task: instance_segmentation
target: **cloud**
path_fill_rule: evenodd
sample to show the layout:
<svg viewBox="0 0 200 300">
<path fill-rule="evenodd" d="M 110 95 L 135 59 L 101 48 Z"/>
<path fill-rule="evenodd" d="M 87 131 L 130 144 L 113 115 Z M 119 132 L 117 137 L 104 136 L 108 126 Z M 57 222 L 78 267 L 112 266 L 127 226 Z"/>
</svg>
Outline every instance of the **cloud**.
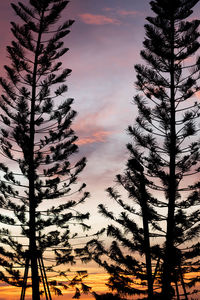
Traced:
<svg viewBox="0 0 200 300">
<path fill-rule="evenodd" d="M 145 14 L 144 12 L 136 10 L 128 10 L 122 9 L 115 7 L 116 8 L 110 7 L 106 7 L 103 9 L 106 13 L 107 12 L 113 15 L 121 17 L 128 16 L 144 16 Z"/>
<path fill-rule="evenodd" d="M 109 131 L 98 130 L 100 131 L 93 132 L 88 136 L 80 138 L 79 139 L 77 142 L 78 145 L 92 144 L 93 143 L 101 142 L 101 143 L 106 141 L 106 137 L 110 135 L 112 133 Z"/>
<path fill-rule="evenodd" d="M 110 119 L 113 113 L 112 105 L 108 105 L 107 102 L 105 105 L 101 106 L 101 108 L 96 111 L 89 113 L 88 113 L 83 117 L 78 116 L 77 121 L 74 125 L 75 132 L 77 133 L 79 138 L 77 142 L 79 146 L 90 144 L 99 143 L 103 143 L 107 142 L 108 138 L 114 134 L 114 130 L 111 128 L 107 129 L 109 128 L 105 125 L 107 119 Z"/>
<path fill-rule="evenodd" d="M 118 13 L 119 15 L 124 16 L 142 16 L 145 14 L 139 11 L 131 10 L 132 11 L 123 10 L 119 10 Z"/>
<path fill-rule="evenodd" d="M 199 100 L 200 98 L 200 91 L 197 91 L 195 94 L 195 95 Z"/>
<path fill-rule="evenodd" d="M 121 23 L 115 18 L 109 17 L 102 15 L 98 15 L 87 13 L 83 13 L 85 14 L 80 14 L 81 19 L 84 23 L 94 25 L 100 25 L 113 24 L 117 25 Z"/>
<path fill-rule="evenodd" d="M 110 12 L 111 11 L 115 11 L 117 9 L 109 7 L 106 7 L 102 10 Z"/>
</svg>

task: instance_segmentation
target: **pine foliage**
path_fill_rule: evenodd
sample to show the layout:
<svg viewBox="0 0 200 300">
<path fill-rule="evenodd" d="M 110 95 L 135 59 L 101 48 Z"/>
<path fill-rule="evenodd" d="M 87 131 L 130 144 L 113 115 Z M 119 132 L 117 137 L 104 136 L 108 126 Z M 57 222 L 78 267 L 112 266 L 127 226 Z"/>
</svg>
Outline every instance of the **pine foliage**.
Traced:
<svg viewBox="0 0 200 300">
<path fill-rule="evenodd" d="M 199 125 L 200 107 L 198 99 L 200 71 L 200 58 L 195 56 L 200 46 L 198 39 L 200 34 L 198 29 L 200 21 L 195 19 L 191 19 L 192 10 L 199 0 L 155 0 L 149 2 L 154 15 L 146 18 L 144 48 L 141 52 L 141 56 L 146 64 L 136 64 L 135 69 L 137 76 L 136 86 L 138 93 L 134 98 L 134 103 L 138 110 L 138 116 L 134 125 L 128 127 L 128 132 L 133 142 L 127 145 L 130 155 L 125 172 L 121 175 L 117 175 L 116 180 L 119 186 L 128 192 L 128 198 L 123 201 L 123 195 L 115 188 L 108 188 L 109 194 L 122 209 L 121 215 L 117 216 L 105 206 L 99 205 L 100 212 L 114 224 L 107 227 L 107 234 L 112 237 L 113 241 L 108 251 L 95 240 L 89 246 L 88 250 L 96 261 L 106 269 L 110 275 L 109 284 L 110 288 L 124 294 L 148 293 L 148 299 L 153 299 L 162 288 L 162 299 L 171 299 L 175 296 L 179 300 L 181 294 L 187 298 L 191 288 L 199 281 L 199 259 L 198 255 L 199 243 L 198 239 L 200 226 L 199 217 L 199 180 L 198 182 L 200 156 L 199 149 Z M 138 254 L 147 258 L 148 252 L 147 244 L 143 245 L 149 238 L 150 262 L 138 259 Z M 151 283 L 154 289 L 153 296 L 150 291 Z M 188 276 L 184 277 L 187 272 Z"/>
<path fill-rule="evenodd" d="M 1 127 L 0 140 L 1 144 L 0 151 L 2 159 L 0 166 L 0 205 L 1 209 L 0 220 L 3 224 L 0 231 L 0 246 L 1 264 L 0 279 L 10 284 L 18 286 L 22 285 L 23 270 L 28 249 L 31 261 L 33 294 L 33 299 L 38 299 L 37 291 L 39 283 L 38 276 L 37 256 L 38 250 L 46 259 L 50 272 L 60 272 L 60 266 L 64 264 L 75 264 L 76 258 L 71 242 L 75 236 L 70 230 L 70 224 L 80 224 L 84 230 L 89 229 L 85 222 L 89 217 L 89 213 L 82 213 L 77 210 L 77 205 L 83 203 L 89 195 L 85 190 L 86 184 L 80 185 L 77 181 L 78 176 L 86 164 L 86 159 L 82 158 L 77 163 L 73 156 L 78 150 L 76 143 L 77 137 L 70 127 L 77 113 L 71 107 L 74 99 L 67 99 L 65 95 L 67 88 L 65 82 L 71 73 L 71 69 L 63 68 L 61 60 L 63 56 L 68 50 L 64 45 L 64 39 L 68 34 L 73 21 L 69 20 L 61 24 L 60 20 L 62 12 L 69 2 L 65 0 L 30 0 L 29 6 L 21 2 L 11 5 L 15 12 L 21 20 L 20 24 L 11 21 L 11 29 L 14 39 L 7 49 L 11 64 L 4 66 L 7 76 L 6 78 L 0 77 L 0 83 L 2 90 L 0 105 L 0 117 Z"/>
</svg>

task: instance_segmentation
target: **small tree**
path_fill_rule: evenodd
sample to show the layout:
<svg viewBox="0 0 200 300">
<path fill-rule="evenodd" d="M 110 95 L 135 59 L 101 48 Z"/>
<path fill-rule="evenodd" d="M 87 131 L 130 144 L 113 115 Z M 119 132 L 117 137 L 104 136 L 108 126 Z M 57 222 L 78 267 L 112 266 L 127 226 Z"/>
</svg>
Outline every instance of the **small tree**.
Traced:
<svg viewBox="0 0 200 300">
<path fill-rule="evenodd" d="M 16 240 L 16 231 L 11 231 L 6 227 L 0 230 L 0 241 L 6 247 L 0 247 L 1 265 L 5 268 L 5 272 L 0 271 L 0 279 L 8 283 L 19 286 L 23 284 L 19 267 L 24 267 L 27 254 L 30 259 L 32 288 L 32 299 L 40 299 L 38 264 L 38 256 L 42 255 L 48 247 L 54 254 L 54 261 L 49 268 L 51 272 L 55 266 L 68 263 L 75 264 L 73 249 L 70 243 L 73 233 L 70 234 L 69 224 L 79 222 L 85 230 L 89 227 L 83 222 L 90 215 L 77 212 L 75 207 L 89 196 L 88 192 L 84 192 L 85 184 L 77 186 L 77 175 L 85 168 L 86 158 L 81 159 L 77 162 L 70 158 L 79 148 L 74 144 L 77 139 L 70 125 L 77 113 L 70 108 L 74 99 L 65 99 L 64 94 L 67 90 L 65 82 L 72 70 L 62 68 L 62 63 L 58 60 L 69 50 L 63 46 L 63 38 L 68 34 L 73 21 L 69 20 L 56 27 L 62 13 L 69 1 L 65 0 L 30 0 L 30 5 L 26 6 L 21 2 L 11 5 L 15 12 L 21 19 L 21 25 L 11 22 L 13 34 L 15 38 L 7 49 L 12 66 L 4 66 L 7 73 L 7 79 L 0 78 L 0 83 L 3 90 L 0 103 L 1 111 L 1 156 L 12 163 L 0 163 L 1 177 L 0 185 L 1 197 L 1 209 L 10 211 L 9 216 L 2 213 L 0 217 L 0 222 L 16 227 L 21 226 L 21 239 Z M 25 237 L 28 242 L 28 253 L 25 241 Z"/>
<path fill-rule="evenodd" d="M 198 82 L 200 75 L 200 60 L 193 57 L 200 45 L 198 41 L 199 35 L 198 29 L 200 20 L 186 20 L 192 13 L 192 9 L 198 1 L 174 0 L 156 0 L 150 2 L 151 7 L 156 16 L 147 18 L 148 24 L 145 25 L 146 35 L 144 42 L 144 49 L 140 52 L 147 65 L 135 65 L 137 76 L 136 86 L 141 93 L 134 97 L 134 102 L 137 106 L 139 115 L 134 126 L 129 126 L 128 131 L 133 140 L 132 144 L 128 145 L 132 161 L 136 161 L 134 168 L 129 164 L 124 176 L 117 176 L 117 180 L 129 193 L 140 206 L 140 211 L 139 215 L 143 217 L 143 229 L 136 224 L 136 218 L 129 217 L 135 214 L 136 205 L 131 203 L 126 204 L 117 192 L 109 189 L 110 195 L 123 207 L 124 211 L 117 219 L 110 211 L 100 204 L 100 211 L 110 219 L 119 223 L 125 231 L 121 231 L 112 225 L 108 226 L 108 233 L 120 242 L 122 248 L 114 241 L 110 251 L 105 250 L 99 243 L 94 258 L 102 264 L 112 276 L 109 283 L 111 288 L 120 290 L 124 293 L 134 292 L 134 279 L 142 276 L 141 265 L 132 257 L 124 255 L 124 246 L 128 247 L 130 251 L 138 251 L 150 248 L 150 259 L 146 250 L 146 270 L 150 293 L 152 281 L 157 278 L 158 287 L 162 288 L 162 299 L 171 299 L 176 294 L 179 300 L 180 286 L 187 299 L 186 286 L 190 287 L 199 279 L 197 275 L 191 280 L 184 280 L 184 272 L 198 272 L 198 254 L 199 244 L 194 240 L 197 236 L 200 228 L 199 217 L 199 182 L 196 182 L 196 176 L 200 173 L 199 162 L 199 142 L 196 137 L 199 130 L 198 122 L 200 105 L 196 99 L 199 88 Z M 112 261 L 119 264 L 110 264 L 106 261 L 102 262 L 100 256 L 110 254 Z M 158 263 L 153 268 L 153 273 L 148 262 L 156 257 Z M 153 240 L 152 229 L 156 230 L 155 233 L 160 241 Z M 131 232 L 132 236 L 128 237 L 127 232 Z M 147 210 L 143 209 L 145 203 Z M 189 241 L 191 247 L 187 247 Z M 130 274 L 136 277 L 130 278 Z M 125 265 L 125 270 L 121 267 Z"/>
<path fill-rule="evenodd" d="M 123 198 L 116 188 L 107 188 L 111 199 L 115 201 L 121 208 L 121 212 L 119 217 L 103 205 L 99 205 L 99 209 L 100 213 L 114 223 L 107 226 L 107 233 L 113 240 L 109 249 L 105 249 L 102 243 L 95 239 L 88 243 L 88 251 L 93 259 L 100 265 L 105 268 L 110 275 L 108 285 L 112 290 L 116 290 L 121 295 L 137 295 L 148 294 L 148 299 L 153 299 L 153 279 L 152 256 L 156 257 L 160 256 L 160 249 L 157 245 L 152 249 L 150 245 L 150 238 L 161 235 L 157 233 L 150 232 L 150 224 L 154 228 L 161 231 L 157 223 L 161 217 L 156 212 L 153 206 L 158 204 L 156 199 L 149 193 L 146 187 L 149 182 L 145 176 L 143 166 L 132 155 L 132 146 L 128 144 L 128 149 L 130 150 L 131 156 L 127 163 L 127 168 L 123 175 L 116 175 L 116 181 L 122 188 L 122 194 L 124 188 L 127 192 L 129 201 L 123 200 Z M 145 260 L 142 259 L 144 255 Z"/>
</svg>

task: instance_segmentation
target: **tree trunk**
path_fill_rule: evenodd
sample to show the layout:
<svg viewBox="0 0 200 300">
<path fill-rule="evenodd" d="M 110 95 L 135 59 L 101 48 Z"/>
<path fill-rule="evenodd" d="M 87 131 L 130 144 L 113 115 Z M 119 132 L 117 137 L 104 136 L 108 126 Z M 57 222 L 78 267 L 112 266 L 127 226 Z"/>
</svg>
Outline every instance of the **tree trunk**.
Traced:
<svg viewBox="0 0 200 300">
<path fill-rule="evenodd" d="M 170 75 L 170 80 L 171 84 L 170 93 L 171 118 L 170 131 L 170 153 L 169 176 L 169 184 L 168 189 L 169 189 L 168 193 L 169 197 L 168 202 L 168 209 L 167 226 L 166 243 L 164 261 L 163 275 L 162 290 L 163 297 L 166 299 L 172 299 L 171 275 L 173 271 L 174 265 L 173 267 L 174 243 L 174 225 L 175 227 L 174 219 L 175 205 L 177 184 L 176 183 L 176 172 L 175 174 L 176 166 L 176 134 L 175 111 L 175 91 L 174 56 L 174 36 L 175 28 L 174 19 L 172 16 L 171 23 L 171 52 Z"/>
<path fill-rule="evenodd" d="M 146 264 L 147 275 L 148 289 L 148 298 L 149 300 L 153 299 L 153 282 L 152 273 L 151 258 L 150 247 L 149 234 L 148 221 L 146 221 L 145 215 L 143 219 L 144 237 L 145 254 Z"/>
<path fill-rule="evenodd" d="M 149 300 L 153 299 L 153 278 L 152 274 L 151 255 L 149 229 L 149 216 L 147 202 L 147 197 L 145 182 L 145 178 L 142 172 L 141 177 L 141 189 L 142 201 L 141 205 L 142 211 L 143 227 L 144 233 L 144 246 L 146 265 L 147 276 L 148 290 L 148 298 Z"/>
<path fill-rule="evenodd" d="M 35 182 L 35 178 L 34 157 L 34 138 L 35 132 L 34 123 L 34 119 L 35 97 L 35 89 L 33 88 L 32 96 L 31 111 L 30 133 L 30 149 L 29 170 L 29 231 L 30 236 L 29 243 L 29 248 L 31 263 L 31 270 L 32 276 L 31 274 L 32 282 L 32 299 L 35 300 L 40 300 L 39 285 L 38 267 L 37 262 L 37 255 L 36 234 L 36 222 L 35 218 L 36 208 L 36 203 L 34 186 Z"/>
<path fill-rule="evenodd" d="M 29 247 L 31 266 L 32 291 L 32 300 L 40 300 L 39 282 L 38 265 L 38 253 L 36 241 L 36 221 L 35 217 L 37 204 L 35 197 L 35 177 L 34 154 L 35 132 L 35 111 L 36 91 L 37 73 L 38 61 L 39 51 L 41 40 L 42 30 L 42 26 L 44 15 L 43 11 L 41 15 L 40 26 L 40 30 L 39 30 L 37 43 L 34 62 L 33 76 L 32 91 L 31 110 L 30 125 L 30 139 L 29 156 L 30 154 L 29 161 L 29 199 L 30 203 L 29 208 L 30 208 L 29 217 L 30 234 Z"/>
</svg>

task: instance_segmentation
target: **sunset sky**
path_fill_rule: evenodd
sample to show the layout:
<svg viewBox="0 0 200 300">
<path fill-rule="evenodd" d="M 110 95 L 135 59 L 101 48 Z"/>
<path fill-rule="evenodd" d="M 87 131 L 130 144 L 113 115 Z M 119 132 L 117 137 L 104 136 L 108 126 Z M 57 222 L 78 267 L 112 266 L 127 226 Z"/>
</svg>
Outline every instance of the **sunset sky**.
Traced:
<svg viewBox="0 0 200 300">
<path fill-rule="evenodd" d="M 143 46 L 145 17 L 152 14 L 147 0 L 71 0 L 63 15 L 63 20 L 70 19 L 75 20 L 70 33 L 65 39 L 65 44 L 70 50 L 64 57 L 63 62 L 65 67 L 72 69 L 72 74 L 67 82 L 69 90 L 67 96 L 74 99 L 74 109 L 78 112 L 78 116 L 72 126 L 79 138 L 79 156 L 86 156 L 88 161 L 87 166 L 82 173 L 80 180 L 87 184 L 91 197 L 84 205 L 83 209 L 91 214 L 90 223 L 93 227 L 92 232 L 99 230 L 104 226 L 105 219 L 98 214 L 97 205 L 102 202 L 112 209 L 113 203 L 108 197 L 105 191 L 107 187 L 114 185 L 114 178 L 117 173 L 122 172 L 127 158 L 126 143 L 131 141 L 126 132 L 127 126 L 133 124 L 137 113 L 136 108 L 131 102 L 133 97 L 136 92 L 134 87 L 135 77 L 134 64 L 140 62 L 139 53 Z M 7 62 L 6 45 L 9 45 L 12 36 L 10 32 L 10 21 L 17 20 L 9 4 L 19 2 L 15 0 L 0 0 L 0 50 L 1 56 L 0 73 L 3 74 L 3 65 Z M 0 300 L 6 299 L 14 300 L 20 297 L 12 296 L 11 289 L 0 287 Z M 199 18 L 200 4 L 198 4 L 193 16 Z M 91 279 L 100 271 L 91 268 Z M 26 4 L 29 0 L 20 0 Z M 103 279 L 97 279 L 100 283 Z M 66 297 L 58 299 L 70 299 Z"/>
</svg>

